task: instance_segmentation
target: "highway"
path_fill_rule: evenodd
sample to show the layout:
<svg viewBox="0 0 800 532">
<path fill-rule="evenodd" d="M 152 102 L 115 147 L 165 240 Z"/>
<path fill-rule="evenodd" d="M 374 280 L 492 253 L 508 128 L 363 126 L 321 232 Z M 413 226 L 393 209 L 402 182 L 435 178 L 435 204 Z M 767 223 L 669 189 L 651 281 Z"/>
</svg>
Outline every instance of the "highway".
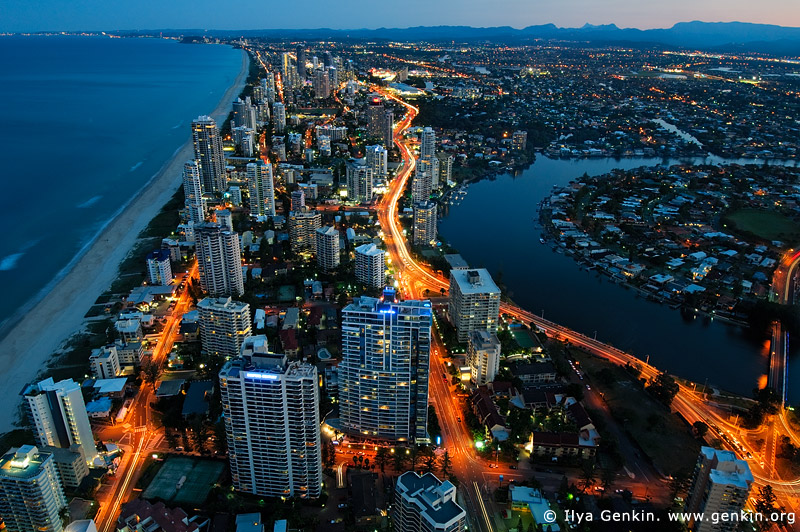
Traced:
<svg viewBox="0 0 800 532">
<path fill-rule="evenodd" d="M 155 400 L 154 391 L 148 383 L 142 382 L 129 413 L 127 422 L 133 426 L 130 432 L 132 438 L 130 448 L 123 457 L 105 496 L 98 496 L 99 510 L 95 518 L 98 532 L 109 532 L 113 530 L 122 505 L 129 499 L 140 473 L 145 458 L 151 450 L 153 444 L 160 440 L 158 430 L 151 425 L 149 404 Z M 171 313 L 168 317 L 149 361 L 162 367 L 173 346 L 175 339 L 179 332 L 183 314 L 188 311 L 191 303 L 188 287 L 189 281 L 197 276 L 197 266 L 196 261 L 189 272 L 184 290 L 180 294 Z"/>
</svg>

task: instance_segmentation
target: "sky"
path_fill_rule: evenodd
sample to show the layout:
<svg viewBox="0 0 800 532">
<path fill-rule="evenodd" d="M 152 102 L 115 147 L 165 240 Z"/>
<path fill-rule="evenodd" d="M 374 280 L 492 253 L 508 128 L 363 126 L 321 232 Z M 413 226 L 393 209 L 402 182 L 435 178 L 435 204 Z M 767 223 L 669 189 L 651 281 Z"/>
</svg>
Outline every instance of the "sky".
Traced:
<svg viewBox="0 0 800 532">
<path fill-rule="evenodd" d="M 450 25 L 525 27 L 531 25 L 551 23 L 564 27 L 578 27 L 586 23 L 597 24 L 614 23 L 621 27 L 634 27 L 642 29 L 671 27 L 676 22 L 699 20 L 710 22 L 742 21 L 800 27 L 800 0 L 432 0 L 366 1 L 344 0 L 0 0 L 0 32 L 142 29 L 270 29 L 327 28 L 342 29 Z"/>
</svg>

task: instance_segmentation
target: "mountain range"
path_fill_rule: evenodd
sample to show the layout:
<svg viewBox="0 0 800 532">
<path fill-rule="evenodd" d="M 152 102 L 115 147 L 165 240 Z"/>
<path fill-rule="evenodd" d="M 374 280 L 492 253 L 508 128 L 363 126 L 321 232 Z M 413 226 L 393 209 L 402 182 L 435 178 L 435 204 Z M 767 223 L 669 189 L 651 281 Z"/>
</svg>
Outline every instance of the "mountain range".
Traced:
<svg viewBox="0 0 800 532">
<path fill-rule="evenodd" d="M 551 24 L 537 25 L 518 29 L 507 26 L 481 28 L 465 26 L 423 26 L 404 28 L 355 29 L 345 30 L 324 28 L 314 29 L 213 30 L 160 30 L 164 35 L 207 35 L 231 37 L 235 36 L 298 39 L 335 39 L 419 41 L 483 41 L 528 42 L 536 40 L 552 40 L 604 44 L 629 44 L 639 46 L 663 46 L 722 51 L 747 51 L 773 53 L 783 55 L 800 56 L 800 28 L 774 25 L 737 22 L 709 22 L 694 21 L 678 23 L 669 28 L 640 30 L 635 28 L 620 28 L 614 24 L 602 25 L 585 25 L 579 28 L 564 28 Z M 152 31 L 135 31 L 126 33 L 152 33 Z"/>
</svg>

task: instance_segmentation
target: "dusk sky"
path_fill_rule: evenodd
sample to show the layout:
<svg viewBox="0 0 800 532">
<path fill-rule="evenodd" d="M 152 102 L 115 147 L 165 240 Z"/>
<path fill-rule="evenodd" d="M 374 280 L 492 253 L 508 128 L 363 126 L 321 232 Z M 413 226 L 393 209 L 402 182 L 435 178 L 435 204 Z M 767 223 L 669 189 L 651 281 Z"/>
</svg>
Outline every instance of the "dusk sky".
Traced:
<svg viewBox="0 0 800 532">
<path fill-rule="evenodd" d="M 585 23 L 599 24 L 614 23 L 621 27 L 654 28 L 668 27 L 677 22 L 695 20 L 756 22 L 800 27 L 800 1 L 795 0 L 614 0 L 409 0 L 398 2 L 308 0 L 295 2 L 249 0 L 0 0 L 0 31 L 82 30 L 181 28 L 200 28 L 207 29 L 314 28 L 325 27 L 341 29 L 446 25 L 494 26 L 509 25 L 517 28 L 551 22 L 564 27 L 581 26 Z"/>
</svg>

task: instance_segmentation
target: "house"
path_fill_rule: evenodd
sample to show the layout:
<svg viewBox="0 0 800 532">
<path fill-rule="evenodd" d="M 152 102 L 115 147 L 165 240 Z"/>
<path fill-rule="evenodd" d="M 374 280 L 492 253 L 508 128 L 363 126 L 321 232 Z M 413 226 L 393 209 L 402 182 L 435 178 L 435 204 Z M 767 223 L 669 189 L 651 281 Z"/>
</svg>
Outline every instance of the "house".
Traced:
<svg viewBox="0 0 800 532">
<path fill-rule="evenodd" d="M 510 429 L 506 426 L 505 419 L 499 413 L 495 404 L 492 399 L 486 386 L 481 386 L 471 396 L 470 401 L 473 411 L 481 424 L 485 426 L 486 433 L 499 441 L 506 441 L 510 435 Z"/>
<path fill-rule="evenodd" d="M 208 519 L 196 516 L 190 519 L 185 511 L 180 508 L 171 509 L 166 507 L 163 502 L 152 504 L 142 499 L 135 499 L 123 505 L 116 526 L 117 532 L 197 532 L 208 523 Z"/>
<path fill-rule="evenodd" d="M 512 368 L 512 373 L 522 381 L 524 386 L 530 386 L 545 383 L 550 383 L 555 382 L 557 376 L 555 368 L 550 362 L 545 362 L 523 364 L 525 363 L 516 364 Z"/>
<path fill-rule="evenodd" d="M 586 440 L 582 440 L 579 434 L 575 433 L 562 433 L 542 432 L 534 431 L 531 436 L 531 455 L 540 458 L 550 458 L 554 461 L 564 458 L 578 458 L 583 459 L 593 457 L 596 451 L 596 445 Z"/>
</svg>

